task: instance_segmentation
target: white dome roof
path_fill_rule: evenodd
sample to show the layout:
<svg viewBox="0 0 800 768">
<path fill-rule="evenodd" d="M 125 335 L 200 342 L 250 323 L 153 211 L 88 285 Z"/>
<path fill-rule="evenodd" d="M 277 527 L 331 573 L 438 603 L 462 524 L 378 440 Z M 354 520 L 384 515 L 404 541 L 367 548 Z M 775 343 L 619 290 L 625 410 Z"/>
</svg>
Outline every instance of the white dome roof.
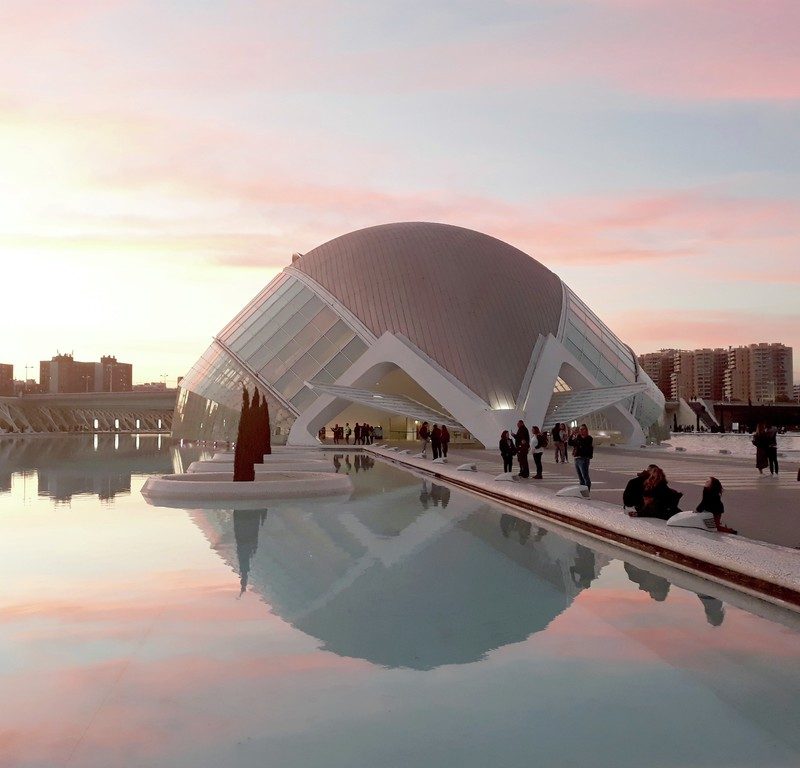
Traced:
<svg viewBox="0 0 800 768">
<path fill-rule="evenodd" d="M 515 403 L 538 334 L 557 334 L 562 306 L 562 280 L 537 261 L 507 243 L 469 229 L 437 223 L 409 222 L 376 226 L 349 233 L 315 248 L 292 265 L 328 290 L 378 337 L 386 331 L 403 335 L 493 407 Z"/>
</svg>

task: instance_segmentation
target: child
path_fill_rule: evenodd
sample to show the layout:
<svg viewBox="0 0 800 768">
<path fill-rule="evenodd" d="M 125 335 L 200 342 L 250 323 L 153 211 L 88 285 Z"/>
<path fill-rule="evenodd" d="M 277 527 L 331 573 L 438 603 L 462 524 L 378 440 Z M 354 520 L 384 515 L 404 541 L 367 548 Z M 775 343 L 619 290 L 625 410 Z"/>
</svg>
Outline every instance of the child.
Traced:
<svg viewBox="0 0 800 768">
<path fill-rule="evenodd" d="M 708 478 L 703 488 L 702 499 L 696 510 L 698 512 L 710 512 L 713 516 L 718 531 L 735 534 L 737 531 L 721 524 L 721 517 L 724 512 L 724 505 L 721 499 L 723 488 L 720 481 L 713 476 Z"/>
</svg>

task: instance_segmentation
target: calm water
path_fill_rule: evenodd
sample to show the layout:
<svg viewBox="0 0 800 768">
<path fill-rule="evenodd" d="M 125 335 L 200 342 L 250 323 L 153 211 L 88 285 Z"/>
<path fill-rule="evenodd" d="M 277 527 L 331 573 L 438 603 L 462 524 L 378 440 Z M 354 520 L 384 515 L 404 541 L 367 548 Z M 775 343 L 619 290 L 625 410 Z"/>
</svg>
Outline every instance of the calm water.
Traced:
<svg viewBox="0 0 800 768">
<path fill-rule="evenodd" d="M 182 510 L 149 506 L 138 493 L 147 473 L 170 471 L 201 456 L 197 449 L 178 453 L 156 437 L 0 440 L 0 763 L 4 766 L 379 766 L 797 766 L 800 762 L 800 640 L 797 617 L 750 604 L 762 617 L 730 603 L 730 594 L 708 585 L 701 595 L 677 585 L 688 578 L 660 568 L 660 575 L 600 544 L 603 552 L 512 516 L 503 508 L 357 455 L 336 458 L 356 483 L 352 499 L 273 503 L 263 510 Z"/>
</svg>

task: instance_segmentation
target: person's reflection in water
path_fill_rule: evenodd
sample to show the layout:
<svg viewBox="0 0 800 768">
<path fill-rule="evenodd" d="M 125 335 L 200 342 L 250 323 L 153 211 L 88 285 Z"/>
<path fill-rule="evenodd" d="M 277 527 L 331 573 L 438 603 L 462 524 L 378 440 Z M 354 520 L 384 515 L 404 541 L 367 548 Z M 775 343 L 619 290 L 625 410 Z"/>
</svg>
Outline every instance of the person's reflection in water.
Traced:
<svg viewBox="0 0 800 768">
<path fill-rule="evenodd" d="M 351 459 L 349 454 L 345 454 L 345 462 L 346 472 L 348 475 L 351 471 L 352 467 Z"/>
<path fill-rule="evenodd" d="M 353 459 L 353 465 L 356 473 L 358 473 L 361 468 L 361 454 L 356 454 Z"/>
<path fill-rule="evenodd" d="M 333 454 L 333 462 L 335 469 L 335 473 L 339 473 L 341 466 L 341 462 L 342 454 Z"/>
<path fill-rule="evenodd" d="M 665 600 L 668 594 L 670 588 L 670 584 L 666 579 L 639 568 L 625 561 L 624 568 L 630 580 L 638 585 L 640 590 L 647 592 L 652 599 L 660 602 Z"/>
<path fill-rule="evenodd" d="M 579 587 L 586 588 L 590 586 L 595 576 L 595 555 L 593 551 L 582 545 L 578 544 L 576 548 L 576 554 L 574 563 L 570 568 L 570 573 L 574 584 Z"/>
<path fill-rule="evenodd" d="M 240 577 L 240 596 L 244 593 L 247 587 L 251 559 L 257 551 L 259 530 L 266 519 L 268 510 L 234 510 L 233 515 L 233 523 Z"/>
<path fill-rule="evenodd" d="M 524 545 L 530 537 L 532 529 L 531 523 L 509 514 L 502 514 L 500 520 L 500 525 L 501 531 L 504 537 L 508 538 L 512 532 L 516 532 L 520 543 Z"/>
<path fill-rule="evenodd" d="M 710 625 L 716 627 L 722 624 L 725 616 L 724 605 L 722 601 L 709 595 L 699 594 L 697 595 L 703 605 L 707 621 Z"/>
<path fill-rule="evenodd" d="M 427 481 L 423 479 L 419 499 L 422 506 L 426 511 L 429 507 L 430 494 Z"/>
</svg>

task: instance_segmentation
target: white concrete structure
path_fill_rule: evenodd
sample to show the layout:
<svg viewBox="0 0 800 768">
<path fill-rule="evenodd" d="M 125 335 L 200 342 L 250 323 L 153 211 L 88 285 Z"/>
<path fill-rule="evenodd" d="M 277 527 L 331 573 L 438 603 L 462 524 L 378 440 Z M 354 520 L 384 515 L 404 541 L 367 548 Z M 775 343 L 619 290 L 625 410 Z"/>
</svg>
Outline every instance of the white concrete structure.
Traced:
<svg viewBox="0 0 800 768">
<path fill-rule="evenodd" d="M 556 422 L 588 422 L 592 427 L 619 432 L 622 440 L 640 444 L 646 428 L 662 416 L 665 398 L 638 365 L 635 356 L 555 274 L 516 248 L 491 237 L 455 226 L 426 223 L 399 223 L 364 229 L 333 240 L 294 260 L 224 328 L 182 382 L 172 427 L 175 438 L 234 439 L 242 385 L 260 388 L 269 400 L 273 426 L 295 445 L 314 445 L 320 428 L 364 421 L 382 426 L 384 437 L 413 438 L 418 422 L 445 423 L 456 436 L 467 434 L 493 448 L 502 429 L 513 428 L 519 419 L 548 429 Z"/>
</svg>

